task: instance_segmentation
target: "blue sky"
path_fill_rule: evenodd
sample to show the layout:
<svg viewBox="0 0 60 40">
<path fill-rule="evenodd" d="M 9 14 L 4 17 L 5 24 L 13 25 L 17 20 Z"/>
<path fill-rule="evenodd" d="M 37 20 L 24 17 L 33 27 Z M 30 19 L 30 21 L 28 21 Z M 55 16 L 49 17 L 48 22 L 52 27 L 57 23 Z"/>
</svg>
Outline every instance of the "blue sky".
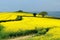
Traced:
<svg viewBox="0 0 60 40">
<path fill-rule="evenodd" d="M 0 11 L 14 11 L 21 10 L 31 12 L 36 11 L 40 12 L 38 11 L 60 11 L 60 0 L 0 0 Z"/>
</svg>

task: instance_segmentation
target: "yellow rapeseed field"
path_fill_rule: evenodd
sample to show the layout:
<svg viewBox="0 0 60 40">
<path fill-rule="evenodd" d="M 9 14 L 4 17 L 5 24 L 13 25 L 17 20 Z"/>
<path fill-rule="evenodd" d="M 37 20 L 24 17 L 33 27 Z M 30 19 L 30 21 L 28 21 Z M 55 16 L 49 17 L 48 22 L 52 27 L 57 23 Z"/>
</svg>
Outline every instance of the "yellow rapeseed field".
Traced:
<svg viewBox="0 0 60 40">
<path fill-rule="evenodd" d="M 48 30 L 50 31 L 46 33 L 49 34 L 54 34 L 56 38 L 58 36 L 59 38 L 60 32 L 60 19 L 55 19 L 47 18 L 35 17 L 24 17 L 25 16 L 34 16 L 32 14 L 22 13 L 15 13 L 3 12 L 5 13 L 0 13 L 0 20 L 10 20 L 11 18 L 11 20 L 16 18 L 17 16 L 18 15 L 23 16 L 23 18 L 21 21 L 17 21 L 5 22 L 0 23 L 1 24 L 5 27 L 4 30 L 6 32 L 17 32 L 19 30 L 31 30 L 35 29 L 35 27 L 39 28 L 44 27 L 44 28 L 51 27 L 55 27 L 50 30 Z"/>
</svg>

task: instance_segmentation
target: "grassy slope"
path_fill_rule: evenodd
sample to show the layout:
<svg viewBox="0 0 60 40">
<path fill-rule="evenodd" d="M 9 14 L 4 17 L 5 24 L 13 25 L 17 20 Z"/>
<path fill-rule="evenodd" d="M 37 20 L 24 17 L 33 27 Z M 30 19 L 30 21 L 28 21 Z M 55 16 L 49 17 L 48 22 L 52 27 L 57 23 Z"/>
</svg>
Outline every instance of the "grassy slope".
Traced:
<svg viewBox="0 0 60 40">
<path fill-rule="evenodd" d="M 53 34 L 52 38 L 60 38 L 60 30 L 59 32 L 60 28 L 60 20 L 54 19 L 43 18 L 35 17 L 23 17 L 23 20 L 21 21 L 17 21 L 11 22 L 13 21 L 9 22 L 3 23 L 5 22 L 1 23 L 4 27 L 5 25 L 5 27 L 4 31 L 7 32 L 16 32 L 21 29 L 24 30 L 31 30 L 36 28 L 34 27 L 39 27 L 37 28 L 44 27 L 54 27 L 56 28 L 52 28 L 51 30 L 48 31 L 50 32 L 47 32 L 47 35 L 51 34 L 52 36 Z M 14 19 L 18 16 L 16 15 L 29 16 L 34 16 L 31 14 L 27 14 L 23 13 L 25 14 L 22 13 L 18 14 L 20 13 L 15 14 L 17 13 L 10 13 L 6 14 L 8 13 L 3 14 L 5 13 L 2 14 L 1 12 L 0 16 L 0 20 L 8 19 L 6 20 L 13 19 Z M 33 37 L 36 38 L 40 38 L 38 37 Z M 45 37 L 44 36 L 44 38 L 45 38 Z"/>
</svg>

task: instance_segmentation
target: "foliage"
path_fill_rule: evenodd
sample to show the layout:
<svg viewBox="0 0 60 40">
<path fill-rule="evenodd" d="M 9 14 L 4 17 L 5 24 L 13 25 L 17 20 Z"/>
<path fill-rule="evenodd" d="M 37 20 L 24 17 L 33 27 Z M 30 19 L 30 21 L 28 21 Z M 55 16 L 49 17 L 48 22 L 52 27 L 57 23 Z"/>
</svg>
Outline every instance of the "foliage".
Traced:
<svg viewBox="0 0 60 40">
<path fill-rule="evenodd" d="M 33 16 L 36 17 L 37 13 L 33 13 Z"/>
<path fill-rule="evenodd" d="M 48 13 L 43 11 L 44 12 L 40 12 L 39 15 L 42 15 L 43 18 L 44 16 L 49 14 Z"/>
<path fill-rule="evenodd" d="M 1 38 L 8 38 L 20 36 L 23 36 L 31 34 L 41 35 L 46 34 L 48 28 L 36 28 L 33 30 L 23 30 L 25 31 L 21 30 L 20 30 L 16 32 L 8 32 L 10 33 L 2 31 L 1 30 L 0 37 Z"/>
<path fill-rule="evenodd" d="M 17 16 L 16 20 L 22 20 L 22 16 Z"/>
<path fill-rule="evenodd" d="M 0 24 L 0 31 L 2 31 L 4 27 L 4 26 Z"/>
<path fill-rule="evenodd" d="M 36 36 L 37 34 L 37 36 L 41 35 L 45 35 L 49 30 L 51 28 L 37 28 L 35 29 L 37 32 Z"/>
<path fill-rule="evenodd" d="M 19 11 L 15 11 L 18 12 L 24 12 L 21 10 L 17 10 Z"/>
<path fill-rule="evenodd" d="M 4 26 L 0 24 L 0 38 L 1 38 L 3 34 L 4 36 L 3 32 Z"/>
<path fill-rule="evenodd" d="M 0 38 L 4 39 L 5 38 L 10 38 L 19 36 L 23 36 L 36 33 L 36 30 L 28 30 L 22 31 L 24 30 L 20 30 L 17 32 L 8 32 L 10 33 L 4 32 L 2 31 L 0 34 Z"/>
<path fill-rule="evenodd" d="M 26 31 L 21 30 L 20 31 L 13 33 L 13 32 L 8 35 L 11 37 L 23 36 L 36 33 L 36 30 L 24 30 Z"/>
</svg>

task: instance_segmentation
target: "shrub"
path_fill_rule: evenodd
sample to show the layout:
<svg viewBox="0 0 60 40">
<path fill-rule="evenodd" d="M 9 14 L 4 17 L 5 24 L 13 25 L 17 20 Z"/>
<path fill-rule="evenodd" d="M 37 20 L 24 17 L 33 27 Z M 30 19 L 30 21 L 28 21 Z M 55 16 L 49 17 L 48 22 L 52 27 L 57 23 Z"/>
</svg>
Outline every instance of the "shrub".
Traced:
<svg viewBox="0 0 60 40">
<path fill-rule="evenodd" d="M 0 39 L 4 34 L 3 32 L 4 26 L 0 24 Z"/>
<path fill-rule="evenodd" d="M 8 37 L 12 37 L 23 36 L 36 33 L 38 32 L 35 30 L 28 30 L 22 31 L 24 30 L 19 30 L 19 31 L 14 33 L 14 32 L 9 33 L 8 36 Z"/>
<path fill-rule="evenodd" d="M 37 13 L 33 13 L 33 16 L 36 17 Z"/>
<path fill-rule="evenodd" d="M 44 35 L 48 32 L 50 28 L 36 28 L 37 32 L 36 36 L 37 34 L 37 36 L 40 35 Z"/>
<path fill-rule="evenodd" d="M 22 20 L 22 16 L 17 16 L 16 20 Z"/>
<path fill-rule="evenodd" d="M 4 26 L 0 24 L 0 31 L 2 31 L 4 27 Z"/>
</svg>

